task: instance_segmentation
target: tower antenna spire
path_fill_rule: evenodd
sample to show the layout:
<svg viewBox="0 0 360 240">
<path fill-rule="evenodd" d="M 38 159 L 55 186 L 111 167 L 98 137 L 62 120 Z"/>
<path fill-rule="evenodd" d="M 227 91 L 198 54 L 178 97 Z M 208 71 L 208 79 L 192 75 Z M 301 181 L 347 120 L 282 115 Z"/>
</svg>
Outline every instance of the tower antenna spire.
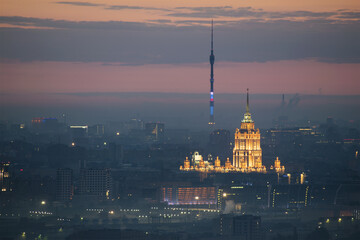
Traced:
<svg viewBox="0 0 360 240">
<path fill-rule="evenodd" d="M 213 51 L 213 20 L 212 18 L 211 25 L 211 51 Z"/>
<path fill-rule="evenodd" d="M 249 88 L 247 88 L 247 102 L 246 109 L 246 113 L 249 113 Z"/>
</svg>

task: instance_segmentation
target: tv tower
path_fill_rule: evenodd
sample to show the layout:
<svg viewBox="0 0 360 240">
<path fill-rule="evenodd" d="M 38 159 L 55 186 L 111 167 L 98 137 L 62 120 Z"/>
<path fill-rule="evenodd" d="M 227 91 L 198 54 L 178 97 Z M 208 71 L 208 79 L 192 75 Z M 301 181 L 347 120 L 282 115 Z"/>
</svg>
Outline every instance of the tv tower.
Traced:
<svg viewBox="0 0 360 240">
<path fill-rule="evenodd" d="M 210 119 L 208 124 L 210 125 L 214 125 L 215 124 L 214 115 L 214 85 L 214 65 L 215 57 L 213 53 L 213 21 L 212 19 L 211 26 L 211 47 L 210 62 L 211 67 L 210 80 Z"/>
</svg>

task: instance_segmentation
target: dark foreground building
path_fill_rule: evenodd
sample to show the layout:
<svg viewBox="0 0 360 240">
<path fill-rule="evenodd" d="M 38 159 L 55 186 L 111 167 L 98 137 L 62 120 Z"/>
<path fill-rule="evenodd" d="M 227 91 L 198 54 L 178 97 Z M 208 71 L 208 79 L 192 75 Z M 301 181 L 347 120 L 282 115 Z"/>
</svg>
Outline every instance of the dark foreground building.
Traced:
<svg viewBox="0 0 360 240">
<path fill-rule="evenodd" d="M 224 214 L 220 216 L 220 234 L 222 237 L 222 239 L 230 239 L 253 240 L 262 240 L 261 227 L 261 217 L 257 216 L 249 215 L 241 215 L 237 216 L 232 214 Z"/>
</svg>

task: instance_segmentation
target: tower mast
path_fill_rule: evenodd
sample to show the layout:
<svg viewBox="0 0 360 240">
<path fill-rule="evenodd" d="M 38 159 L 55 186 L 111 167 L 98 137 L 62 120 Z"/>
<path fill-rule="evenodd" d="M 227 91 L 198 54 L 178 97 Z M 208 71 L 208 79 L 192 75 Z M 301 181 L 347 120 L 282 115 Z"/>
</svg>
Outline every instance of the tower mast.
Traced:
<svg viewBox="0 0 360 240">
<path fill-rule="evenodd" d="M 211 50 L 210 59 L 209 57 L 211 67 L 210 78 L 210 116 L 209 125 L 213 125 L 215 124 L 214 115 L 214 65 L 215 57 L 213 51 L 213 21 L 212 19 L 211 26 Z"/>
<path fill-rule="evenodd" d="M 247 102 L 246 109 L 246 113 L 249 113 L 249 88 L 247 88 Z"/>
</svg>

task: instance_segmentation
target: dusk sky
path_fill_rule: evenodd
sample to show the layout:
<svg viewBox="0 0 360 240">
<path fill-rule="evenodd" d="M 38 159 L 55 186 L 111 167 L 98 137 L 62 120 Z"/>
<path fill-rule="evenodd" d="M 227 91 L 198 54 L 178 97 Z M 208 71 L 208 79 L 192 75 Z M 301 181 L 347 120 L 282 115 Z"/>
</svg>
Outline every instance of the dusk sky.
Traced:
<svg viewBox="0 0 360 240">
<path fill-rule="evenodd" d="M 70 105 L 73 99 L 61 97 L 65 94 L 92 93 L 103 93 L 105 97 L 101 98 L 103 104 L 122 101 L 106 93 L 130 93 L 137 92 L 206 94 L 209 89 L 210 23 L 214 18 L 215 78 L 215 93 L 237 94 L 244 93 L 246 88 L 250 88 L 252 93 L 259 94 L 342 95 L 360 95 L 360 0 L 304 0 L 300 1 L 278 0 L 222 0 L 173 1 L 133 0 L 62 1 L 40 0 L 2 0 L 0 4 L 0 107 L 18 106 L 51 105 L 63 106 Z M 208 98 L 204 98 L 204 103 L 208 103 Z M 92 100 L 87 96 L 86 101 Z"/>
</svg>

